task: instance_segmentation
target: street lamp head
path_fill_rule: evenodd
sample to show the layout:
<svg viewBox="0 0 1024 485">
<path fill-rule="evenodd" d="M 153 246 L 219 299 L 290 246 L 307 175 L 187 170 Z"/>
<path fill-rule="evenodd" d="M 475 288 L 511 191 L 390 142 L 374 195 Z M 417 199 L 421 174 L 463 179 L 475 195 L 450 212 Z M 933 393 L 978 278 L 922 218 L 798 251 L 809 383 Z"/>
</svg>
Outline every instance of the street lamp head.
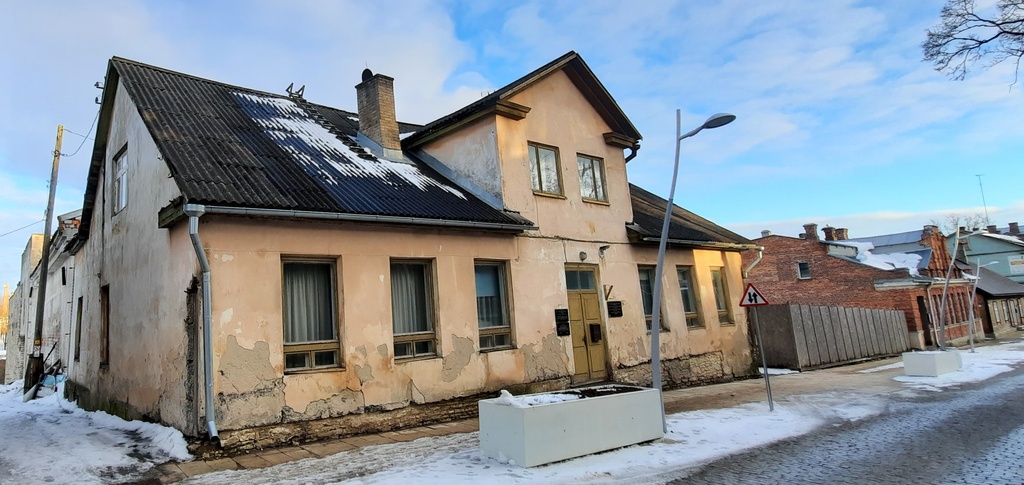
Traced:
<svg viewBox="0 0 1024 485">
<path fill-rule="evenodd" d="M 710 129 L 720 127 L 730 123 L 736 119 L 736 116 L 728 113 L 719 113 L 713 115 L 706 120 L 702 126 L 703 129 Z"/>
</svg>

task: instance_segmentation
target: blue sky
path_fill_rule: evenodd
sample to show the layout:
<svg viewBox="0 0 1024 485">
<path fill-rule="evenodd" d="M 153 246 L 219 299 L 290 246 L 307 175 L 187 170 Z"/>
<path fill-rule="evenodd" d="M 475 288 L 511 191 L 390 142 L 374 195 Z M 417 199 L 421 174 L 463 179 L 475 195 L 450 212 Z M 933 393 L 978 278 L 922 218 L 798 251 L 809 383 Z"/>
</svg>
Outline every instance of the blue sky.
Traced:
<svg viewBox="0 0 1024 485">
<path fill-rule="evenodd" d="M 281 93 L 288 84 L 305 85 L 308 100 L 354 111 L 356 85 L 363 67 L 395 77 L 397 113 L 403 121 L 425 123 L 461 107 L 572 49 L 580 53 L 644 136 L 639 156 L 627 165 L 631 181 L 666 196 L 674 150 L 675 109 L 682 109 L 685 132 L 716 112 L 731 112 L 739 117 L 733 124 L 684 140 L 677 203 L 736 232 L 755 238 L 762 229 L 795 236 L 806 222 L 849 228 L 851 238 L 912 230 L 952 212 L 964 214 L 984 211 L 976 174 L 981 174 L 991 223 L 1024 222 L 1024 198 L 1020 181 L 1024 136 L 1024 86 L 1014 82 L 1012 63 L 977 71 L 965 81 L 951 81 L 921 61 L 920 42 L 937 19 L 943 0 L 905 2 L 826 0 L 816 2 L 684 1 L 623 2 L 619 1 L 287 1 L 150 2 L 130 0 L 11 2 L 0 21 L 0 235 L 43 219 L 56 125 L 80 134 L 88 133 L 96 111 L 94 82 L 102 80 L 109 57 L 116 55 L 232 84 Z M 81 206 L 92 140 L 75 155 L 61 159 L 57 212 L 68 212 Z M 30 234 L 43 230 L 40 222 L 0 238 L 0 282 L 16 284 L 23 250 Z M 62 152 L 71 155 L 84 138 L 66 133 Z"/>
</svg>

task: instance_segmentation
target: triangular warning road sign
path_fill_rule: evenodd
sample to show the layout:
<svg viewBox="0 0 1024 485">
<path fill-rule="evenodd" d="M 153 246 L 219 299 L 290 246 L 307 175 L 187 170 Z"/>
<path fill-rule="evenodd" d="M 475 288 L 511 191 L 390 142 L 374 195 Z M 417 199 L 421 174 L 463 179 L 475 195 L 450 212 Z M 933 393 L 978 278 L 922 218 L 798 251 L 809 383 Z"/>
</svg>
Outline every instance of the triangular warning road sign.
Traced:
<svg viewBox="0 0 1024 485">
<path fill-rule="evenodd" d="M 746 289 L 742 298 L 741 297 L 740 306 L 742 307 L 759 306 L 768 305 L 769 303 L 759 291 L 753 285 L 748 283 Z"/>
</svg>

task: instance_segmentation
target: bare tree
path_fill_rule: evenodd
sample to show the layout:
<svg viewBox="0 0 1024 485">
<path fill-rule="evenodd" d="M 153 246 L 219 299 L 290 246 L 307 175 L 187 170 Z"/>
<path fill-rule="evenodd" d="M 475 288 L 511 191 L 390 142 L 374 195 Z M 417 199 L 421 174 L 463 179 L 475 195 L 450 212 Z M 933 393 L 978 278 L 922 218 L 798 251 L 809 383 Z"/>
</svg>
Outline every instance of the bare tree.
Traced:
<svg viewBox="0 0 1024 485">
<path fill-rule="evenodd" d="M 987 68 L 1011 58 L 1016 65 L 1015 80 L 1024 52 L 1024 0 L 998 0 L 993 11 L 984 16 L 976 12 L 975 0 L 948 0 L 941 11 L 939 24 L 927 31 L 927 37 L 923 45 L 924 60 L 932 62 L 937 71 L 944 72 L 957 80 L 963 80 L 971 66 L 983 59 L 988 59 Z"/>
<path fill-rule="evenodd" d="M 954 234 L 958 228 L 962 227 L 969 231 L 984 228 L 987 220 L 984 214 L 979 212 L 965 214 L 961 214 L 954 212 L 943 215 L 939 220 L 934 219 L 930 220 L 931 224 L 939 227 L 940 231 L 946 235 Z"/>
</svg>

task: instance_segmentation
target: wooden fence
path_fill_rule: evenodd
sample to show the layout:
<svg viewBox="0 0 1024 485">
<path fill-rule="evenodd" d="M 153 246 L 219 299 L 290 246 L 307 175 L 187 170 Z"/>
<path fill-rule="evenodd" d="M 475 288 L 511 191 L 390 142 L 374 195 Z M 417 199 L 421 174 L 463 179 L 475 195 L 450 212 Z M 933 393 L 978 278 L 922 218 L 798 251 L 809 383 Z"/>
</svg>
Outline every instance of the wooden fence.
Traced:
<svg viewBox="0 0 1024 485">
<path fill-rule="evenodd" d="M 747 319 L 753 324 L 753 313 L 755 308 L 762 335 L 765 356 L 768 367 L 801 370 L 871 358 L 898 354 L 909 349 L 906 319 L 903 311 L 855 308 L 781 304 L 750 308 Z"/>
</svg>

